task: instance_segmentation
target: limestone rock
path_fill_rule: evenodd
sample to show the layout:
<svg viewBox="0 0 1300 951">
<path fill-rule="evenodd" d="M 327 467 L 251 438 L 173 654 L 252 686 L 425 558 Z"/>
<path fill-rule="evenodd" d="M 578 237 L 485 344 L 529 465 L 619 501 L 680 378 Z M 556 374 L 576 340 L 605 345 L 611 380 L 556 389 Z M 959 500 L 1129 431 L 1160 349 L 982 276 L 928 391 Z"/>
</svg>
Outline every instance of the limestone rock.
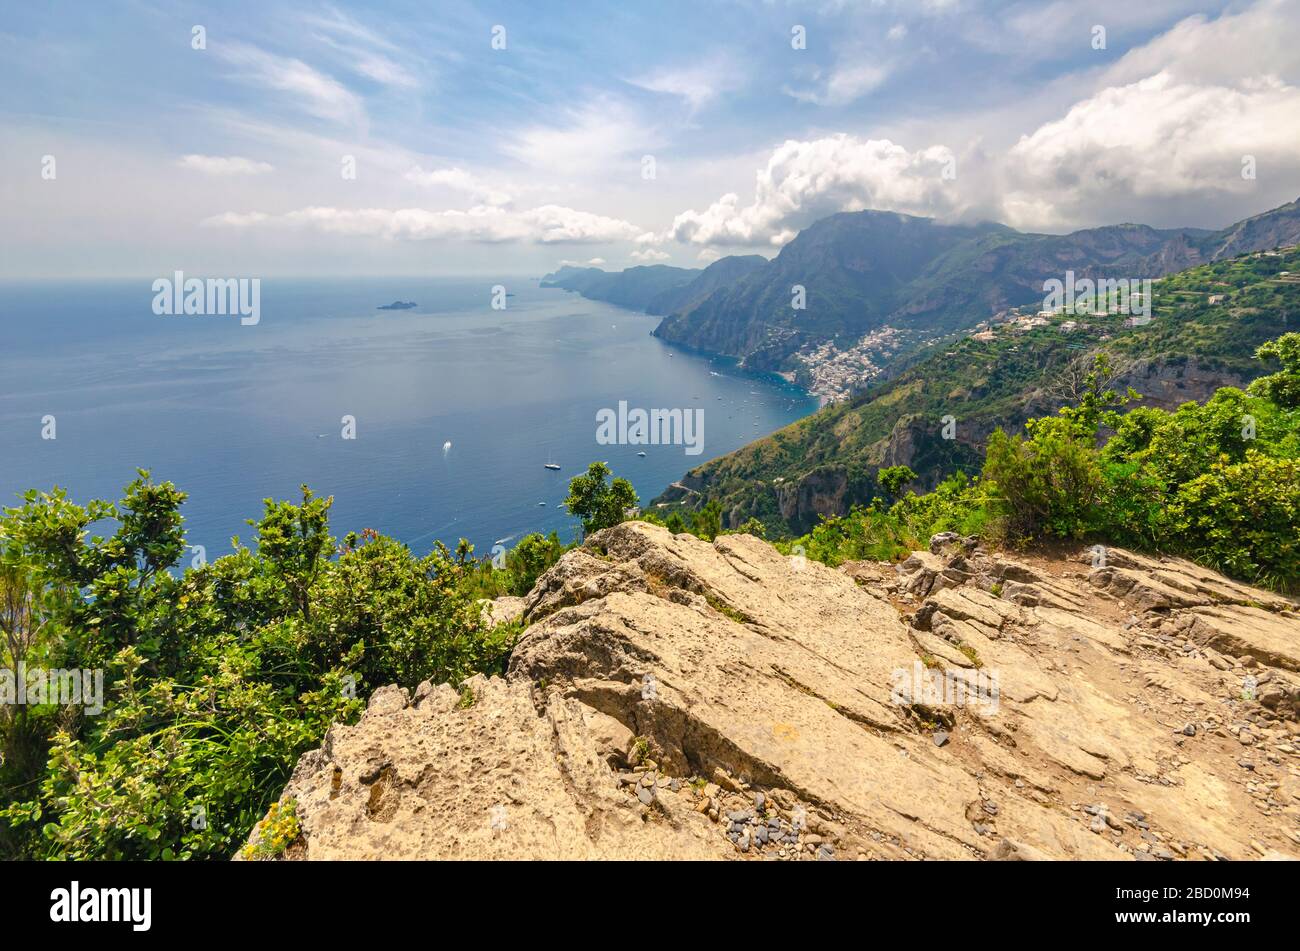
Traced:
<svg viewBox="0 0 1300 951">
<path fill-rule="evenodd" d="M 493 617 L 519 611 L 528 624 L 502 678 L 473 677 L 460 691 L 447 685 L 379 688 L 358 724 L 332 726 L 321 748 L 302 756 L 283 795 L 296 801 L 303 834 L 290 855 L 309 858 L 629 858 L 817 861 L 864 854 L 879 858 L 1148 860 L 1209 855 L 1238 859 L 1300 855 L 1300 721 L 1300 624 L 1294 603 L 1182 562 L 1107 549 L 1105 565 L 1088 572 L 1061 557 L 1005 557 L 959 537 L 941 538 L 897 567 L 861 562 L 840 570 L 782 555 L 761 539 L 729 534 L 712 543 L 631 521 L 596 534 L 561 559 L 520 603 L 492 604 Z"/>
</svg>

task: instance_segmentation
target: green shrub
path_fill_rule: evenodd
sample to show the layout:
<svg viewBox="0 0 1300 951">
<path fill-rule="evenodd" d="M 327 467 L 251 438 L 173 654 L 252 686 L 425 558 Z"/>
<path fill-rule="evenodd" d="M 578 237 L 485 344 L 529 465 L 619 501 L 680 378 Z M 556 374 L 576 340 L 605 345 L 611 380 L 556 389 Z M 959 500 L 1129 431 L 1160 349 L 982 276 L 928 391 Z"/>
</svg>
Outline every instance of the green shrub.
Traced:
<svg viewBox="0 0 1300 951">
<path fill-rule="evenodd" d="M 1244 418 L 1251 414 L 1251 404 L 1246 394 L 1236 388 L 1226 387 L 1217 390 L 1209 400 L 1202 404 L 1191 402 L 1183 404 L 1172 414 L 1166 413 L 1154 428 L 1148 447 L 1136 456 L 1172 489 L 1206 472 L 1210 466 L 1225 458 L 1231 462 L 1241 461 L 1254 442 L 1245 435 Z"/>
<path fill-rule="evenodd" d="M 620 523 L 629 517 L 629 511 L 638 504 L 638 499 L 632 486 L 626 479 L 620 478 L 609 479 L 612 473 L 607 464 L 600 462 L 592 462 L 586 474 L 571 479 L 569 486 L 569 494 L 564 503 L 569 512 L 581 519 L 584 533 L 588 535 Z"/>
<path fill-rule="evenodd" d="M 900 497 L 903 486 L 917 478 L 917 474 L 911 469 L 904 465 L 900 465 L 881 468 L 876 474 L 876 480 L 883 491 L 890 497 L 896 499 Z"/>
<path fill-rule="evenodd" d="M 507 554 L 506 563 L 509 581 L 508 593 L 515 596 L 524 596 L 530 592 L 541 575 L 556 563 L 568 548 L 561 542 L 555 531 L 545 536 L 539 533 L 534 533 L 524 536 L 515 547 Z"/>
<path fill-rule="evenodd" d="M 301 835 L 301 828 L 297 813 L 297 804 L 295 800 L 289 799 L 284 802 L 277 801 L 272 803 L 265 818 L 257 824 L 257 839 L 244 847 L 242 854 L 245 859 L 267 859 L 282 856 L 285 852 Z"/>
<path fill-rule="evenodd" d="M 1259 359 L 1276 359 L 1283 365 L 1279 372 L 1256 379 L 1251 385 L 1250 392 L 1263 398 L 1286 410 L 1300 408 L 1300 333 L 1290 332 L 1260 346 L 1254 355 Z"/>
<path fill-rule="evenodd" d="M 690 532 L 703 540 L 712 541 L 722 532 L 722 507 L 720 501 L 713 499 L 700 509 L 694 512 L 691 517 Z"/>
<path fill-rule="evenodd" d="M 999 430 L 990 437 L 983 474 L 985 485 L 991 484 L 1000 501 L 1008 532 L 1014 539 L 1044 533 L 1064 538 L 1081 538 L 1095 523 L 1095 507 L 1102 494 L 1103 480 L 1096 450 L 1073 430 L 1069 422 L 1058 416 L 1031 420 L 1027 427 L 1028 437 L 1010 436 Z"/>
<path fill-rule="evenodd" d="M 1251 449 L 1242 462 L 1215 462 L 1208 471 L 1183 485 L 1170 505 L 1170 531 L 1187 554 L 1224 572 L 1274 587 L 1291 587 L 1300 576 L 1300 472 L 1300 459 L 1274 459 Z"/>
<path fill-rule="evenodd" d="M 0 586 L 21 595 L 25 610 L 0 612 L 9 663 L 17 661 L 9 634 L 21 613 L 27 663 L 104 671 L 104 710 L 96 716 L 81 708 L 48 706 L 0 717 L 3 748 L 29 750 L 0 767 L 0 845 L 8 857 L 89 859 L 228 858 L 279 794 L 298 756 L 319 744 L 330 723 L 357 716 L 370 689 L 391 682 L 413 687 L 424 678 L 457 683 L 475 672 L 501 672 L 520 625 L 488 628 L 475 595 L 469 545 L 462 541 L 454 554 L 441 545 L 423 559 L 373 531 L 351 534 L 337 551 L 327 529 L 331 499 L 317 499 L 304 487 L 302 503 L 267 501 L 253 550 L 236 543 L 233 554 L 181 571 L 176 564 L 185 547 L 179 511 L 184 494 L 142 472 L 119 503 L 73 504 L 63 492 L 31 493 L 0 519 Z M 89 535 L 96 522 L 116 527 L 107 537 Z"/>
<path fill-rule="evenodd" d="M 892 506 L 889 513 L 899 522 L 903 535 L 925 542 L 934 534 L 946 531 L 954 531 L 962 535 L 980 535 L 993 540 L 1000 536 L 1001 524 L 996 507 L 997 500 L 989 495 L 980 479 L 971 479 L 960 471 L 946 479 L 932 492 L 921 495 L 909 495 Z"/>
</svg>

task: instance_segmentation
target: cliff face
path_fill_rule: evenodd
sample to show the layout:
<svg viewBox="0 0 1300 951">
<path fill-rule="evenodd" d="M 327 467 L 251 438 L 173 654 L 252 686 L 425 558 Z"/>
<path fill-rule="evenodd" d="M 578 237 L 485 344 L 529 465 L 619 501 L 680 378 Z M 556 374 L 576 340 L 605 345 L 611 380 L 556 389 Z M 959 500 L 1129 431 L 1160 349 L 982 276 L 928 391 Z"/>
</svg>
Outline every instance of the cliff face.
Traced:
<svg viewBox="0 0 1300 951">
<path fill-rule="evenodd" d="M 940 536 L 900 567 L 861 562 L 836 570 L 779 552 L 750 535 L 722 536 L 713 544 L 643 523 L 627 523 L 599 533 L 552 568 L 517 609 L 529 622 L 504 678 L 474 678 L 459 692 L 448 686 L 378 690 L 358 725 L 332 727 L 322 747 L 302 757 L 283 796 L 296 801 L 303 837 L 289 853 L 308 858 L 704 858 L 792 860 L 946 858 L 1243 859 L 1300 853 L 1300 618 L 1293 603 L 1180 561 L 1155 561 L 1112 549 L 1078 559 L 1012 559 L 976 549 L 973 541 Z"/>
<path fill-rule="evenodd" d="M 909 310 L 934 282 L 931 271 L 956 273 L 957 265 L 947 263 L 954 251 L 999 246 L 1016 234 L 1002 225 L 944 226 L 929 219 L 877 211 L 836 214 L 812 224 L 781 250 L 775 259 L 664 318 L 654 334 L 669 341 L 740 358 L 751 368 L 762 370 L 785 368 L 788 356 L 805 345 L 848 335 L 853 339 L 884 324 L 945 326 L 932 312 L 958 303 L 947 300 L 913 313 Z M 805 288 L 805 306 L 795 310 L 792 296 L 795 285 Z M 961 290 L 963 303 L 970 289 Z"/>
<path fill-rule="evenodd" d="M 1252 377 L 1223 366 L 1194 359 L 1176 361 L 1158 360 L 1141 361 L 1117 380 L 1117 386 L 1132 387 L 1142 395 L 1140 405 L 1151 406 L 1171 411 L 1188 401 L 1203 402 L 1211 398 L 1217 389 L 1230 386 L 1244 389 Z"/>
</svg>

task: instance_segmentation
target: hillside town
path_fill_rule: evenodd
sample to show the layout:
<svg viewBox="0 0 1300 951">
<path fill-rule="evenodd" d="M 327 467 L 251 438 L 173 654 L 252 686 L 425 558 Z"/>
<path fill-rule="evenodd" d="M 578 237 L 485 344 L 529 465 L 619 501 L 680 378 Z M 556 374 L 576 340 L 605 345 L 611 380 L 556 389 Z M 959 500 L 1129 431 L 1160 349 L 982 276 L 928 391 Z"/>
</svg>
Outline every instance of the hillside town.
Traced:
<svg viewBox="0 0 1300 951">
<path fill-rule="evenodd" d="M 907 333 L 891 326 L 884 326 L 865 335 L 850 347 L 841 350 L 833 340 L 807 347 L 795 355 L 801 369 L 782 375 L 793 382 L 799 382 L 821 399 L 823 405 L 847 399 L 878 378 L 888 362 L 900 352 Z"/>
</svg>

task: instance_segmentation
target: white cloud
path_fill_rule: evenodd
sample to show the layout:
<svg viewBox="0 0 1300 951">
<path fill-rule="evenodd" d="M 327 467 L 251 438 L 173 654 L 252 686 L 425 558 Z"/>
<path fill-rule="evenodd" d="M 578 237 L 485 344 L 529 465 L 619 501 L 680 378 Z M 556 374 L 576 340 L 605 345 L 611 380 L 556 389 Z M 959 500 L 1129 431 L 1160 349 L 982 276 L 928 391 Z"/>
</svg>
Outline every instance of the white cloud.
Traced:
<svg viewBox="0 0 1300 951">
<path fill-rule="evenodd" d="M 1017 226 L 1030 226 L 1140 219 L 1193 198 L 1204 209 L 1229 196 L 1265 192 L 1275 201 L 1288 200 L 1287 181 L 1278 171 L 1300 167 L 1300 137 L 1295 126 L 1300 113 L 1300 48 L 1280 25 L 1297 14 L 1295 0 L 1263 0 L 1249 9 L 1212 20 L 1200 15 L 1189 17 L 1143 46 L 1133 49 L 1099 75 L 1095 91 L 1073 104 L 1064 116 L 1043 124 L 1011 146 L 1004 164 L 1004 219 Z M 1243 156 L 1254 156 L 1261 173 L 1258 181 L 1241 178 Z"/>
<path fill-rule="evenodd" d="M 1300 140 L 1294 123 L 1300 114 L 1300 90 L 1275 78 L 1261 79 L 1238 88 L 1181 82 L 1162 72 L 1136 83 L 1106 89 L 1072 107 L 1063 118 L 1046 124 L 1020 139 L 1008 153 L 1007 176 L 1013 184 L 1004 201 L 1010 221 L 1093 220 L 1097 204 L 1115 207 L 1125 200 L 1168 199 L 1214 192 L 1248 193 L 1256 184 L 1241 177 L 1243 155 L 1252 155 L 1266 167 L 1295 167 L 1300 161 Z"/>
<path fill-rule="evenodd" d="M 533 168 L 563 175 L 606 170 L 621 163 L 628 163 L 630 174 L 639 174 L 639 168 L 631 167 L 641 156 L 658 144 L 660 138 L 654 131 L 631 114 L 625 105 L 614 100 L 603 97 L 569 112 L 559 121 L 551 121 L 520 130 L 505 137 L 504 153 Z"/>
<path fill-rule="evenodd" d="M 457 167 L 427 171 L 417 166 L 407 172 L 404 177 L 415 184 L 432 187 L 441 186 L 467 194 L 482 203 L 495 206 L 509 204 L 512 200 L 512 194 L 489 185 L 471 173 Z"/>
<path fill-rule="evenodd" d="M 783 87 L 783 92 L 797 100 L 825 106 L 838 107 L 848 105 L 879 87 L 889 77 L 889 69 L 881 63 L 860 62 L 835 67 L 825 82 L 819 86 L 806 89 Z"/>
<path fill-rule="evenodd" d="M 357 72 L 376 82 L 386 85 L 407 88 L 417 88 L 420 81 L 401 65 L 382 55 L 361 53 L 353 59 L 352 66 Z"/>
<path fill-rule="evenodd" d="M 206 227 L 233 227 L 238 228 L 254 226 L 272 220 L 272 216 L 265 213 L 257 212 L 240 213 L 236 212 L 227 212 L 204 219 L 200 224 Z"/>
<path fill-rule="evenodd" d="M 333 78 L 292 57 L 279 57 L 247 44 L 232 44 L 221 48 L 221 55 L 237 69 L 236 76 L 247 82 L 287 94 L 300 109 L 314 116 L 340 122 L 356 122 L 364 116 L 364 110 L 360 99 Z"/>
<path fill-rule="evenodd" d="M 206 226 L 243 228 L 273 226 L 306 228 L 328 234 L 417 241 L 451 239 L 480 242 L 595 243 L 631 240 L 641 231 L 629 222 L 555 205 L 546 205 L 516 213 L 499 207 L 477 206 L 466 211 L 452 210 L 435 211 L 419 208 L 393 209 L 347 209 L 311 206 L 276 216 L 261 212 L 241 213 L 229 212 L 207 218 L 201 223 Z"/>
<path fill-rule="evenodd" d="M 196 154 L 190 154 L 182 157 L 177 163 L 182 167 L 207 174 L 222 176 L 266 174 L 273 171 L 273 166 L 268 163 L 237 156 L 211 156 Z"/>
<path fill-rule="evenodd" d="M 1123 85 L 1165 70 L 1182 81 L 1231 86 L 1261 75 L 1273 74 L 1295 83 L 1300 77 L 1300 43 L 1295 43 L 1295 31 L 1300 22 L 1300 5 L 1294 0 L 1260 0 L 1241 12 L 1224 14 L 1212 20 L 1203 15 L 1190 16 L 1144 45 L 1130 50 L 1102 75 L 1101 86 Z"/>
<path fill-rule="evenodd" d="M 950 149 L 940 145 L 913 152 L 888 140 L 864 140 L 841 134 L 810 141 L 789 140 L 775 150 L 757 177 L 754 200 L 746 206 L 735 193 L 724 195 L 701 213 L 691 209 L 678 215 L 663 238 L 703 245 L 782 245 L 813 220 L 835 212 L 869 209 L 890 210 L 916 214 L 950 214 L 957 210 L 955 192 L 942 173 L 954 156 Z"/>
<path fill-rule="evenodd" d="M 334 35 L 344 37 L 368 45 L 396 52 L 398 46 L 380 34 L 351 17 L 336 8 L 330 8 L 327 14 L 308 14 L 303 21 L 308 25 L 325 31 Z"/>
<path fill-rule="evenodd" d="M 383 85 L 403 89 L 419 88 L 420 79 L 397 59 L 412 59 L 411 54 L 366 25 L 336 9 L 330 9 L 326 15 L 308 15 L 303 18 L 306 25 L 317 30 L 313 39 L 339 54 L 337 61 L 343 68 Z"/>
<path fill-rule="evenodd" d="M 1228 223 L 1249 209 L 1273 207 L 1295 198 L 1300 160 L 1300 48 L 1284 25 L 1297 23 L 1298 0 L 1261 0 L 1252 6 L 1214 19 L 1194 15 L 1106 66 L 1093 67 L 1059 81 L 1077 92 L 1029 122 L 1010 108 L 988 123 L 936 120 L 869 141 L 845 134 L 784 142 L 760 167 L 752 200 L 730 192 L 703 209 L 683 211 L 650 245 L 672 240 L 706 246 L 780 247 L 810 222 L 831 213 L 869 208 L 955 219 L 993 218 L 1021 228 L 1063 230 L 1121 221 L 1146 221 L 1161 225 Z M 806 98 L 829 105 L 873 81 L 870 69 L 833 93 L 835 78 L 824 79 Z M 1256 181 L 1241 177 L 1244 156 L 1254 156 L 1260 173 Z M 1009 123 L 1014 131 L 997 136 L 1000 145 L 986 144 L 983 135 Z M 1043 16 L 1064 17 L 1071 12 L 1054 4 Z M 913 142 L 936 141 L 943 143 L 913 151 Z M 954 182 L 943 178 L 946 167 L 958 172 Z"/>
<path fill-rule="evenodd" d="M 405 67 L 387 55 L 350 42 L 342 42 L 329 36 L 316 35 L 318 41 L 341 55 L 341 63 L 351 71 L 383 85 L 408 89 L 413 89 L 419 86 L 419 79 Z"/>
<path fill-rule="evenodd" d="M 653 248 L 647 248 L 642 250 L 638 250 L 631 252 L 630 257 L 641 262 L 651 262 L 668 260 L 671 256 L 670 254 Z"/>
<path fill-rule="evenodd" d="M 722 94 L 743 86 L 744 71 L 727 56 L 715 55 L 698 65 L 682 68 L 665 70 L 647 76 L 627 80 L 630 84 L 649 91 L 676 96 L 686 101 L 692 113 L 702 108 Z"/>
</svg>

